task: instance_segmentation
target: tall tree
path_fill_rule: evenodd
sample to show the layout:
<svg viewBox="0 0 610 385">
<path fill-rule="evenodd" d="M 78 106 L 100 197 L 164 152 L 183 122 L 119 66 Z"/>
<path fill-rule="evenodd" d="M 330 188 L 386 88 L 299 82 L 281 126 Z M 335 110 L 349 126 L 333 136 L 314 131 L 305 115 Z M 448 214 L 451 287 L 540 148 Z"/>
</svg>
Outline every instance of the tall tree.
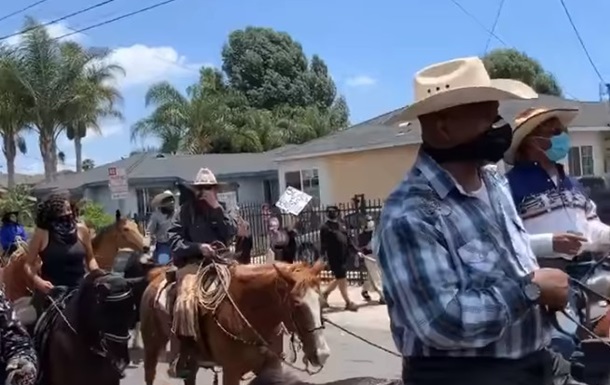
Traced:
<svg viewBox="0 0 610 385">
<path fill-rule="evenodd" d="M 91 169 L 95 168 L 95 163 L 93 159 L 87 158 L 82 161 L 82 170 L 86 171 Z"/>
<path fill-rule="evenodd" d="M 29 123 L 31 119 L 29 113 L 32 103 L 12 74 L 17 73 L 20 63 L 18 58 L 10 48 L 3 45 L 0 49 L 0 135 L 2 139 L 2 150 L 6 159 L 8 180 L 8 188 L 13 188 L 15 185 L 15 161 L 18 151 L 25 155 L 27 148 L 23 133 L 30 128 Z"/>
<path fill-rule="evenodd" d="M 527 84 L 540 94 L 552 95 L 561 97 L 563 93 L 561 87 L 553 74 L 543 68 L 540 62 L 524 53 L 515 49 L 495 49 L 486 54 L 483 58 L 486 67 L 492 78 L 503 78 L 519 80 Z"/>
<path fill-rule="evenodd" d="M 107 49 L 86 49 L 75 43 L 69 43 L 64 46 L 64 54 L 74 61 L 81 61 L 83 70 L 75 87 L 75 97 L 68 110 L 65 123 L 67 137 L 75 143 L 76 172 L 82 172 L 82 140 L 90 130 L 96 133 L 101 133 L 100 124 L 102 120 L 109 118 L 123 119 L 122 113 L 114 107 L 123 100 L 118 89 L 113 85 L 117 75 L 124 75 L 124 68 L 108 62 L 108 57 L 111 51 Z"/>
</svg>

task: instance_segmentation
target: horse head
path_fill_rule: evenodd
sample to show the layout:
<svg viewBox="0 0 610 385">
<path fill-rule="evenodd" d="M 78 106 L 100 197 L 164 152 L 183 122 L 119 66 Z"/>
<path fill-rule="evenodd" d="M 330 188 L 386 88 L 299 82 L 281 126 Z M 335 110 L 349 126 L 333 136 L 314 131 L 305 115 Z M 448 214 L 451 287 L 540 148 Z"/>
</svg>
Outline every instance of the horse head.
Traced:
<svg viewBox="0 0 610 385">
<path fill-rule="evenodd" d="M 315 366 L 323 366 L 330 355 L 330 350 L 324 335 L 324 327 L 322 320 L 319 273 L 323 270 L 326 264 L 319 260 L 312 266 L 302 263 L 289 264 L 281 263 L 274 264 L 278 277 L 286 286 L 287 299 L 286 304 L 288 308 L 283 314 L 285 318 L 283 322 L 289 332 L 296 334 L 303 344 L 305 359 Z"/>
<path fill-rule="evenodd" d="M 91 347 L 97 354 L 111 360 L 114 366 L 121 375 L 129 362 L 128 343 L 130 336 L 129 329 L 132 325 L 135 317 L 135 302 L 130 283 L 119 275 L 106 272 L 102 270 L 96 270 L 89 273 L 84 279 L 77 292 L 76 306 L 75 310 L 77 319 L 76 326 L 78 334 L 83 338 L 86 345 Z"/>
<path fill-rule="evenodd" d="M 113 226 L 115 231 L 118 249 L 129 248 L 135 251 L 142 252 L 147 252 L 148 248 L 145 243 L 145 237 L 140 231 L 136 222 L 125 217 L 122 217 L 120 210 L 116 210 L 115 217 L 115 222 Z"/>
</svg>

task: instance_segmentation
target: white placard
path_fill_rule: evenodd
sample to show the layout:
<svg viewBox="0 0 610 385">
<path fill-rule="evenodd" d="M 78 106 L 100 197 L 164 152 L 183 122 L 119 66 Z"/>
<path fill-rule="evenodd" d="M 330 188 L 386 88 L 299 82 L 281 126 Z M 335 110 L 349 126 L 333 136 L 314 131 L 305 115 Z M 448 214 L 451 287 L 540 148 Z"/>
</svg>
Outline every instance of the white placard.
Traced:
<svg viewBox="0 0 610 385">
<path fill-rule="evenodd" d="M 121 168 L 113 167 L 108 167 L 108 186 L 111 193 L 111 200 L 117 200 L 126 199 L 128 196 L 128 182 L 126 173 L 125 169 Z"/>
<path fill-rule="evenodd" d="M 299 215 L 305 207 L 311 200 L 312 196 L 292 187 L 288 187 L 281 196 L 276 204 L 277 207 L 284 211 L 294 215 Z"/>
</svg>

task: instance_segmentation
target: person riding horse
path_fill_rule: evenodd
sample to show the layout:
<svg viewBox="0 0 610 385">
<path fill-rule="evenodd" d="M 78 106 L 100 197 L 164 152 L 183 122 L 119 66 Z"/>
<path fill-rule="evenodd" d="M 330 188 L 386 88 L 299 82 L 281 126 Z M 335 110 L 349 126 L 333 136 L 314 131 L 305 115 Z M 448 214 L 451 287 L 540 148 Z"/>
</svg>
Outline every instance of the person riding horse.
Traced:
<svg viewBox="0 0 610 385">
<path fill-rule="evenodd" d="M 610 243 L 610 227 L 601 222 L 597 216 L 595 204 L 589 199 L 582 185 L 574 178 L 567 175 L 561 162 L 567 157 L 570 147 L 570 138 L 567 132 L 567 127 L 578 115 L 578 108 L 550 108 L 540 107 L 525 110 L 516 117 L 512 143 L 504 158 L 505 162 L 514 165 L 507 175 L 515 205 L 526 230 L 532 234 L 547 234 L 544 247 L 545 253 L 539 256 L 539 265 L 547 267 L 555 267 L 566 271 L 576 279 L 580 279 L 583 272 L 587 271 L 592 259 L 591 251 L 607 251 Z M 554 332 L 553 346 L 567 358 L 571 357 L 576 348 L 576 325 L 565 320 L 574 335 L 566 335 L 566 330 Z"/>
<path fill-rule="evenodd" d="M 36 217 L 36 228 L 28 246 L 27 258 L 24 268 L 26 274 L 35 287 L 32 303 L 39 317 L 48 304 L 46 298 L 55 287 L 61 286 L 70 289 L 76 288 L 84 277 L 87 270 L 92 271 L 100 269 L 94 255 L 91 240 L 91 234 L 86 226 L 77 222 L 71 205 L 67 197 L 62 194 L 52 194 L 39 205 Z M 41 260 L 40 275 L 36 274 Z"/>
<path fill-rule="evenodd" d="M 38 359 L 34 346 L 30 337 L 24 327 L 14 315 L 14 311 L 3 290 L 0 290 L 0 383 L 11 385 L 34 385 L 36 381 L 38 369 Z"/>
<path fill-rule="evenodd" d="M 178 270 L 168 274 L 168 281 L 176 280 L 176 291 L 175 298 L 170 299 L 174 313 L 174 329 L 180 345 L 180 351 L 172 364 L 171 373 L 181 378 L 186 378 L 191 374 L 190 363 L 198 356 L 196 352 L 198 348 L 193 336 L 182 330 L 179 324 L 175 323 L 175 318 L 180 316 L 180 309 L 175 306 L 178 300 L 187 294 L 182 292 L 181 283 L 187 275 L 194 274 L 202 260 L 207 261 L 218 258 L 212 244 L 216 241 L 228 246 L 237 233 L 238 225 L 235 219 L 227 214 L 219 203 L 217 196 L 219 185 L 212 171 L 206 168 L 200 169 L 190 187 L 194 190 L 194 199 L 187 200 L 181 205 L 176 213 L 169 231 L 169 237 L 175 265 Z"/>
<path fill-rule="evenodd" d="M 19 222 L 18 218 L 19 212 L 12 210 L 4 213 L 2 217 L 2 225 L 0 229 L 0 241 L 5 257 L 10 256 L 17 248 L 17 240 L 27 241 L 27 237 L 24 226 Z"/>
<path fill-rule="evenodd" d="M 151 215 L 147 230 L 151 238 L 151 244 L 155 245 L 153 256 L 154 262 L 158 264 L 166 264 L 170 262 L 171 258 L 171 247 L 169 241 L 168 231 L 171 226 L 171 223 L 175 209 L 175 199 L 174 195 L 171 191 L 167 190 L 162 193 L 156 195 L 151 202 L 151 207 L 156 209 Z"/>
</svg>

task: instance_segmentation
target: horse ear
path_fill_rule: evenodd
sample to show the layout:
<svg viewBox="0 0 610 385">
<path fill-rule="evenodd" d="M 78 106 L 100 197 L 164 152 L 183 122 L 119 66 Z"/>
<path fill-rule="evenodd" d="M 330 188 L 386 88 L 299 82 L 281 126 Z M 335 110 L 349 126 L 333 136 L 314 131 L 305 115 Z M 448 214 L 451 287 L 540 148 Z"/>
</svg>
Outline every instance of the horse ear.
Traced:
<svg viewBox="0 0 610 385">
<path fill-rule="evenodd" d="M 325 268 L 326 267 L 326 263 L 321 259 L 318 259 L 313 265 L 311 269 L 311 272 L 316 276 L 320 274 Z"/>
<path fill-rule="evenodd" d="M 296 282 L 290 270 L 286 269 L 286 267 L 278 264 L 274 262 L 273 266 L 277 272 L 280 278 L 291 286 L 293 286 Z"/>
<path fill-rule="evenodd" d="M 119 209 L 117 209 L 115 213 L 115 218 L 117 222 L 120 221 L 121 217 L 121 213 Z"/>
</svg>

